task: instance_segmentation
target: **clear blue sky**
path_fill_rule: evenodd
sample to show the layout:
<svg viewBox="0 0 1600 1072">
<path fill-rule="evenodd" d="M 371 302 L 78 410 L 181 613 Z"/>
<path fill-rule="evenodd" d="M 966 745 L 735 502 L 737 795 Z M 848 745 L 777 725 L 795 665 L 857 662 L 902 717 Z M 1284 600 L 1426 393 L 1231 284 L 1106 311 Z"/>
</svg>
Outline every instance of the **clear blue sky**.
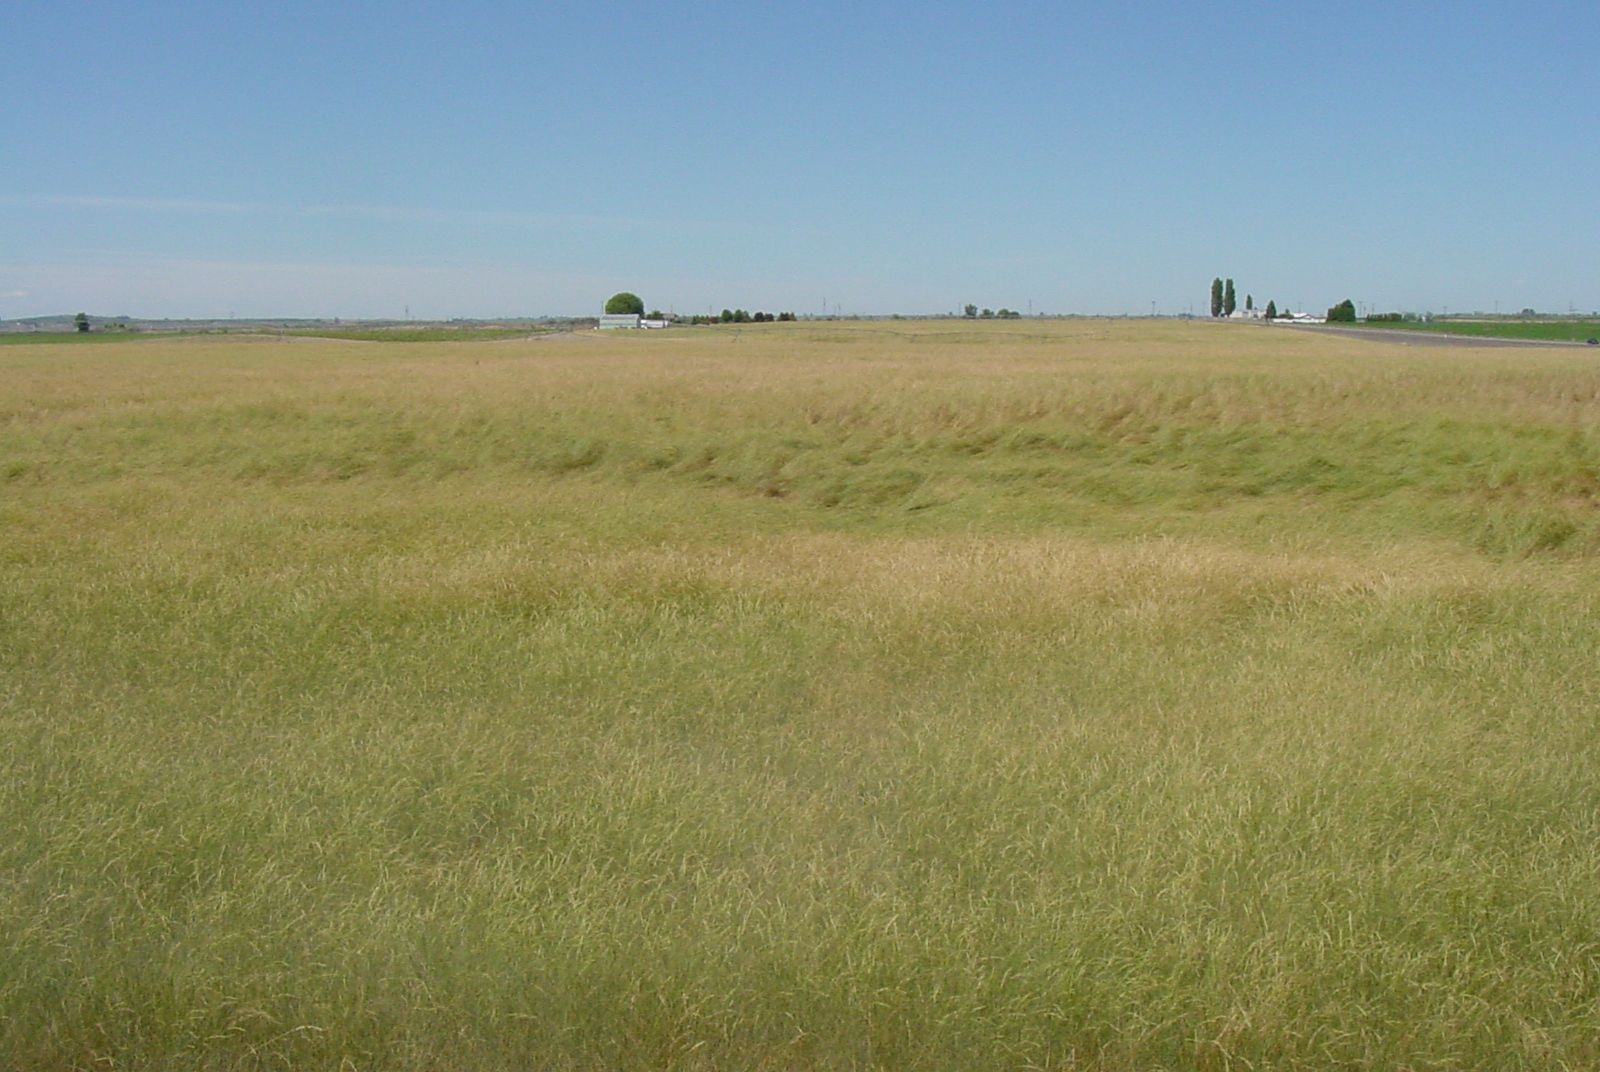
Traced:
<svg viewBox="0 0 1600 1072">
<path fill-rule="evenodd" d="M 799 4 L 324 0 L 8 0 L 0 17 L 0 318 L 68 312 L 172 316 L 479 317 L 593 313 L 618 288 L 680 313 L 732 307 L 817 313 L 943 312 L 963 304 L 1085 314 L 1202 311 L 1212 276 L 1234 276 L 1241 294 L 1317 311 L 1345 297 L 1382 309 L 1600 310 L 1600 3 L 1570 2 L 1273 3 L 813 2 Z"/>
</svg>

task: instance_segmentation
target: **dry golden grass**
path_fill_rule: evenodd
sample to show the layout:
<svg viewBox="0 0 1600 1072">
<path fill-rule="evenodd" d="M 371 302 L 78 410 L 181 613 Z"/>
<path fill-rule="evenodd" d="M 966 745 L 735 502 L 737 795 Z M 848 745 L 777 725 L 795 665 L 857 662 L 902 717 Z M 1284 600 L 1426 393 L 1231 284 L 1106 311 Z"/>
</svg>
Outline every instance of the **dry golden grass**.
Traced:
<svg viewBox="0 0 1600 1072">
<path fill-rule="evenodd" d="M 194 339 L 0 350 L 0 1060 L 14 1068 L 1443 1069 L 1591 1067 L 1600 1057 L 1600 706 L 1596 376 L 1580 353 L 1399 348 L 1252 326 L 1087 322 L 802 324 L 497 342 L 381 344 Z"/>
</svg>

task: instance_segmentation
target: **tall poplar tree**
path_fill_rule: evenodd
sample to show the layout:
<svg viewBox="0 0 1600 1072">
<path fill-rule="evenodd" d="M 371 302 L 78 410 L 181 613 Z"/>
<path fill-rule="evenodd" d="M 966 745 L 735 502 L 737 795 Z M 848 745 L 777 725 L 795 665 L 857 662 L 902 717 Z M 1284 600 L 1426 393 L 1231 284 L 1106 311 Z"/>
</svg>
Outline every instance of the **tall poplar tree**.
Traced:
<svg viewBox="0 0 1600 1072">
<path fill-rule="evenodd" d="M 1222 315 L 1224 286 L 1221 278 L 1214 278 L 1211 285 L 1210 304 L 1210 316 L 1215 317 Z"/>
<path fill-rule="evenodd" d="M 1231 316 L 1236 308 L 1236 301 L 1234 281 L 1230 278 L 1225 281 L 1222 305 L 1224 316 Z"/>
</svg>

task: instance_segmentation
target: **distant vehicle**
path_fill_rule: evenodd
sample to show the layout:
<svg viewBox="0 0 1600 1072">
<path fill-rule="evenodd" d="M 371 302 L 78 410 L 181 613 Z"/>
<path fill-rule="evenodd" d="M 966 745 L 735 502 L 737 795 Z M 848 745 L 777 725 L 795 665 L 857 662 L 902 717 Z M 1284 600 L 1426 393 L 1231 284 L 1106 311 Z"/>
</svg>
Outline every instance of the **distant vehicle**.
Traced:
<svg viewBox="0 0 1600 1072">
<path fill-rule="evenodd" d="M 1587 341 L 1587 345 L 1600 345 L 1600 338 L 1591 337 Z"/>
</svg>

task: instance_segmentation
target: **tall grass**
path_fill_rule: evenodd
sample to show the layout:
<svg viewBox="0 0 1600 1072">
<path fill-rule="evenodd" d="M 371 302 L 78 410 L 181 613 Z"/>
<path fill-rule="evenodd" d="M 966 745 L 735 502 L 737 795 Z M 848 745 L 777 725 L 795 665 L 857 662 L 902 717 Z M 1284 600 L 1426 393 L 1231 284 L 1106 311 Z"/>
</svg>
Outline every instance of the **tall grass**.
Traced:
<svg viewBox="0 0 1600 1072">
<path fill-rule="evenodd" d="M 187 341 L 106 351 L 25 347 L 0 362 L 0 1056 L 13 1068 L 1119 1069 L 1592 1067 L 1600 1056 L 1600 795 L 1592 506 L 1595 375 L 1562 353 L 1416 351 L 1241 328 L 1029 324 L 949 333 L 799 325 L 627 338 L 398 346 Z"/>
</svg>

